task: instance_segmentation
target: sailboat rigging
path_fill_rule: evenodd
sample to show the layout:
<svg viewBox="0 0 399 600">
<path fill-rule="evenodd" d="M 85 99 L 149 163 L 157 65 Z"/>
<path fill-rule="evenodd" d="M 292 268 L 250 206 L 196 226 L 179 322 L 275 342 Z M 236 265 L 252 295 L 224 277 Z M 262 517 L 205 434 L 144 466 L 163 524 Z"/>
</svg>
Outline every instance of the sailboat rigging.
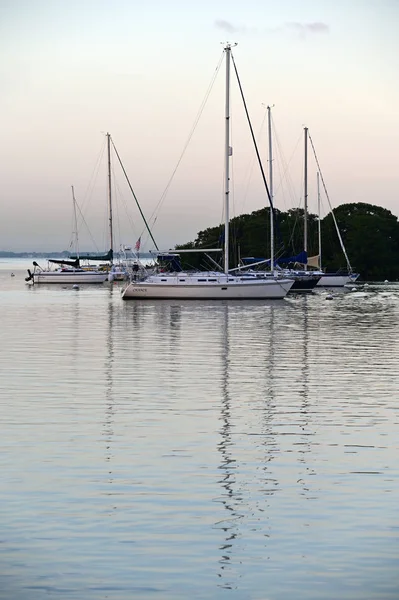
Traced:
<svg viewBox="0 0 399 600">
<path fill-rule="evenodd" d="M 48 259 L 48 263 L 58 265 L 57 269 L 48 268 L 44 270 L 35 260 L 33 263 L 34 268 L 33 273 L 28 269 L 28 276 L 24 280 L 28 282 L 33 281 L 34 284 L 43 283 L 66 283 L 70 284 L 89 283 L 102 283 L 108 280 L 108 272 L 113 262 L 113 233 L 112 210 L 111 166 L 110 147 L 110 142 L 111 136 L 107 132 L 108 176 L 108 201 L 110 250 L 104 256 L 87 254 L 83 255 L 79 252 L 77 216 L 76 209 L 77 204 L 74 191 L 74 186 L 71 186 L 73 202 L 74 220 L 75 254 L 71 255 L 69 259 Z M 106 261 L 108 264 L 101 268 L 94 266 L 82 266 L 81 260 L 90 261 Z"/>
<path fill-rule="evenodd" d="M 307 127 L 304 127 L 304 176 L 303 181 L 304 201 L 303 220 L 304 224 L 303 243 L 303 251 L 297 255 L 287 259 L 281 258 L 275 260 L 275 266 L 279 269 L 279 264 L 293 262 L 303 265 L 303 270 L 282 269 L 282 272 L 288 277 L 292 277 L 296 280 L 290 291 L 311 291 L 315 286 L 332 287 L 341 287 L 355 281 L 359 275 L 353 272 L 338 226 L 325 186 L 318 159 Z M 330 207 L 334 223 L 343 253 L 347 262 L 347 272 L 340 271 L 333 273 L 326 273 L 321 268 L 321 230 L 320 207 L 320 189 L 319 176 L 323 184 Z M 310 140 L 316 161 L 317 166 L 319 170 L 317 174 L 318 216 L 318 239 L 319 251 L 316 256 L 308 257 L 308 139 Z M 269 260 L 264 259 L 243 258 L 244 264 L 253 268 L 265 263 L 269 263 Z M 270 128 L 269 130 L 269 150 L 270 148 Z M 271 155 L 269 151 L 269 159 L 271 164 Z"/>
<path fill-rule="evenodd" d="M 265 264 L 270 266 L 270 271 L 256 270 L 255 273 L 257 277 L 262 277 L 269 276 L 275 269 L 281 274 L 294 280 L 290 293 L 307 292 L 312 292 L 316 286 L 321 276 L 306 270 L 282 268 L 279 263 L 290 262 L 290 259 L 275 259 L 274 234 L 276 218 L 274 207 L 273 184 L 273 158 L 271 112 L 271 107 L 267 105 L 268 123 L 268 135 L 269 189 L 270 211 L 270 259 L 262 259 L 243 258 L 244 265 L 249 268 L 264 267 Z M 304 249 L 303 256 L 307 256 L 307 173 L 307 161 L 305 158 L 305 199 L 304 222 Z M 305 136 L 305 156 L 307 156 L 307 140 Z M 292 260 L 298 257 L 291 257 Z"/>
<path fill-rule="evenodd" d="M 293 292 L 312 292 L 320 280 L 320 275 L 317 275 L 307 270 L 307 265 L 305 262 L 305 267 L 303 271 L 290 269 L 282 269 L 285 275 L 294 279 L 294 283 L 290 291 Z M 305 145 L 304 149 L 305 153 L 304 178 L 304 252 L 307 257 L 308 245 L 308 199 L 307 176 L 307 129 L 305 126 Z M 269 148 L 271 148 L 271 125 L 269 119 Z M 270 107 L 268 107 L 269 113 L 270 116 Z M 270 162 L 271 164 L 271 157 L 269 157 Z"/>
<path fill-rule="evenodd" d="M 342 287 L 350 283 L 354 283 L 360 274 L 354 273 L 347 254 L 345 247 L 326 188 L 318 159 L 312 139 L 306 127 L 305 129 L 305 140 L 309 137 L 318 170 L 317 175 L 318 216 L 318 239 L 319 251 L 317 257 L 309 257 L 308 262 L 310 266 L 313 258 L 313 263 L 317 260 L 319 270 L 313 272 L 320 274 L 321 278 L 317 285 L 324 287 Z M 322 246 L 321 233 L 320 206 L 320 178 L 328 201 L 339 242 L 347 264 L 347 272 L 340 271 L 328 273 L 322 270 L 321 259 Z M 306 169 L 306 176 L 305 180 L 307 181 L 307 166 Z M 307 164 L 307 159 L 304 163 Z"/>
<path fill-rule="evenodd" d="M 225 101 L 225 124 L 224 161 L 225 166 L 224 181 L 224 213 L 225 217 L 224 236 L 224 272 L 173 272 L 151 275 L 140 282 L 132 281 L 125 288 L 122 293 L 123 299 L 136 298 L 150 299 L 159 298 L 216 299 L 245 299 L 268 298 L 284 298 L 293 284 L 293 279 L 273 277 L 260 279 L 233 275 L 229 267 L 229 236 L 230 164 L 231 153 L 230 138 L 230 62 L 232 58 L 232 44 L 226 43 L 224 50 L 226 62 Z"/>
</svg>

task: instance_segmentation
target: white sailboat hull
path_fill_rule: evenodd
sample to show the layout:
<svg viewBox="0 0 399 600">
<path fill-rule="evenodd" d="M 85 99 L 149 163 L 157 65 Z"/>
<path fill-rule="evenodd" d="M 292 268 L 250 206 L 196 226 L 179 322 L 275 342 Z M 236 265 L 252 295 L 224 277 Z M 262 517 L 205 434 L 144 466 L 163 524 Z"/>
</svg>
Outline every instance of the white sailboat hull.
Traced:
<svg viewBox="0 0 399 600">
<path fill-rule="evenodd" d="M 44 283 L 47 284 L 53 283 L 60 284 L 73 284 L 96 283 L 102 283 L 108 280 L 108 274 L 106 271 L 102 272 L 96 271 L 41 271 L 33 274 L 33 280 L 34 284 Z"/>
<path fill-rule="evenodd" d="M 317 284 L 318 287 L 343 287 L 350 283 L 354 283 L 359 276 L 358 274 L 345 275 L 333 274 L 323 274 L 321 278 Z"/>
<path fill-rule="evenodd" d="M 255 280 L 250 281 L 237 278 L 229 278 L 228 282 L 225 278 L 219 277 L 212 281 L 207 278 L 196 277 L 191 281 L 187 281 L 188 277 L 183 281 L 181 277 L 155 277 L 139 282 L 131 282 L 122 293 L 122 299 L 166 299 L 170 298 L 177 299 L 280 299 L 285 297 L 293 284 L 293 280 L 287 279 Z"/>
</svg>

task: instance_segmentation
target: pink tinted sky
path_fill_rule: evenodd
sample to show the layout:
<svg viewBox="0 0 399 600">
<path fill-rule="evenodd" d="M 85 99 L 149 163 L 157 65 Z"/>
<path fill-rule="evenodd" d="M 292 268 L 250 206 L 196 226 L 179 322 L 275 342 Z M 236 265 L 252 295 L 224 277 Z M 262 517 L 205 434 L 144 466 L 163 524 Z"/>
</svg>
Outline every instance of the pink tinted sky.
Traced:
<svg viewBox="0 0 399 600">
<path fill-rule="evenodd" d="M 265 114 L 264 104 L 274 104 L 276 206 L 284 210 L 302 203 L 302 125 L 307 124 L 314 141 L 333 206 L 360 201 L 381 205 L 399 215 L 398 196 L 399 173 L 396 163 L 399 126 L 398 37 L 399 4 L 394 0 L 339 0 L 221 1 L 154 0 L 146 2 L 131 0 L 5 0 L 0 4 L 1 88 L 0 108 L 2 113 L 0 250 L 61 250 L 69 247 L 72 225 L 71 183 L 91 233 L 82 224 L 80 232 L 80 247 L 95 250 L 92 237 L 100 251 L 108 247 L 106 224 L 106 161 L 98 165 L 98 177 L 91 183 L 106 131 L 111 133 L 145 214 L 150 218 L 177 163 L 222 52 L 222 40 L 238 41 L 234 54 L 266 164 L 266 131 L 260 127 Z M 224 76 L 222 67 L 192 139 L 157 216 L 153 233 L 163 249 L 195 238 L 197 231 L 222 221 Z M 233 81 L 233 215 L 256 210 L 266 203 L 237 89 Z M 134 244 L 144 228 L 116 162 L 115 166 L 115 243 Z M 309 161 L 310 209 L 315 211 L 315 166 Z M 280 180 L 284 156 L 290 163 L 287 178 Z M 143 234 L 143 250 L 152 249 L 147 236 Z"/>
</svg>

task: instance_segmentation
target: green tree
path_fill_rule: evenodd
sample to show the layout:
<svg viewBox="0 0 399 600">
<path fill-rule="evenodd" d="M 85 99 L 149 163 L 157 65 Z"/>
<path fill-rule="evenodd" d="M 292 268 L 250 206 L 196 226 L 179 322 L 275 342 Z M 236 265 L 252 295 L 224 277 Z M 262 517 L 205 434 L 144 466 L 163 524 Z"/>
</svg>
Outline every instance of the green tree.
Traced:
<svg viewBox="0 0 399 600">
<path fill-rule="evenodd" d="M 388 209 L 365 203 L 351 203 L 339 206 L 334 212 L 343 241 L 352 266 L 365 279 L 385 279 L 394 280 L 399 279 L 399 221 Z M 238 257 L 251 256 L 268 259 L 270 252 L 270 231 L 269 208 L 264 208 L 249 214 L 243 214 L 230 220 L 230 268 L 238 265 Z M 304 217 L 303 209 L 296 208 L 286 212 L 275 210 L 275 248 L 277 257 L 296 255 L 304 249 L 303 229 Z M 321 221 L 322 239 L 322 257 L 323 267 L 328 271 L 334 271 L 347 266 L 340 244 L 331 212 Z M 199 232 L 195 240 L 176 247 L 176 250 L 187 248 L 209 248 L 224 247 L 224 226 L 218 225 Z M 318 255 L 318 220 L 316 215 L 308 214 L 308 256 Z M 182 263 L 185 268 L 213 269 L 215 265 L 202 254 L 190 254 L 182 254 Z M 222 264 L 222 255 L 212 254 L 212 258 Z"/>
<path fill-rule="evenodd" d="M 339 206 L 334 212 L 340 233 L 353 269 L 361 274 L 362 278 L 367 280 L 390 279 L 388 280 L 399 279 L 399 226 L 397 218 L 387 209 L 378 206 L 365 203 L 350 203 Z M 331 213 L 322 220 L 322 256 L 323 266 L 329 270 L 335 270 L 346 265 L 340 245 Z"/>
</svg>

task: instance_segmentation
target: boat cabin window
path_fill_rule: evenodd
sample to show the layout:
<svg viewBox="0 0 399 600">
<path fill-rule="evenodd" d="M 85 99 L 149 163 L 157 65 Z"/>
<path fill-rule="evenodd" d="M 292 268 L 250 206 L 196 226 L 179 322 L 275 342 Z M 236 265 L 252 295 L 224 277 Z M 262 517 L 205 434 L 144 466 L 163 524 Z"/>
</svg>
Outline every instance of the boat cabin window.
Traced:
<svg viewBox="0 0 399 600">
<path fill-rule="evenodd" d="M 184 282 L 187 280 L 183 279 L 179 279 L 180 282 Z"/>
<path fill-rule="evenodd" d="M 166 279 L 161 279 L 161 281 L 165 282 L 168 280 Z"/>
<path fill-rule="evenodd" d="M 215 282 L 218 280 L 216 279 L 208 279 L 209 282 Z"/>
<path fill-rule="evenodd" d="M 201 282 L 205 282 L 208 280 L 204 279 L 199 279 L 196 281 Z"/>
</svg>

